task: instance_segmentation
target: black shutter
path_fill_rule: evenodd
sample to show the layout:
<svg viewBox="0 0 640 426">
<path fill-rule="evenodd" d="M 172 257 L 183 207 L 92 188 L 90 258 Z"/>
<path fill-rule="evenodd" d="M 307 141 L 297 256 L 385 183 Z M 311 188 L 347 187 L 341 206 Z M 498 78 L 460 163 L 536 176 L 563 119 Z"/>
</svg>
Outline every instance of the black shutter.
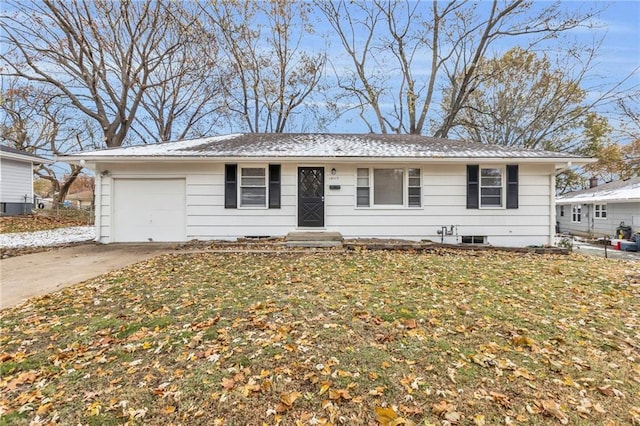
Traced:
<svg viewBox="0 0 640 426">
<path fill-rule="evenodd" d="M 467 165 L 467 209 L 479 209 L 479 165 Z"/>
<path fill-rule="evenodd" d="M 237 164 L 225 164 L 225 192 L 224 196 L 225 202 L 225 208 L 237 208 Z"/>
<path fill-rule="evenodd" d="M 269 208 L 281 208 L 281 166 L 278 164 L 270 164 L 269 167 Z"/>
<path fill-rule="evenodd" d="M 518 202 L 519 194 L 518 171 L 518 165 L 506 165 L 507 175 L 507 194 L 506 209 L 518 209 L 519 205 L 519 200 Z"/>
</svg>

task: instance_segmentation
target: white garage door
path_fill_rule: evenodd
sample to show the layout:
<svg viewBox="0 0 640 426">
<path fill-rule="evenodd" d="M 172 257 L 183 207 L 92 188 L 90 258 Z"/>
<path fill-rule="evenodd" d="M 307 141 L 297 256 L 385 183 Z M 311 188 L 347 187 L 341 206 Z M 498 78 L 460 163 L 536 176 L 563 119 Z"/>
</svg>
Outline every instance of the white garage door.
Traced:
<svg viewBox="0 0 640 426">
<path fill-rule="evenodd" d="M 185 212 L 186 200 L 184 179 L 114 179 L 113 224 L 114 242 L 182 241 L 186 240 L 186 225 Z"/>
</svg>

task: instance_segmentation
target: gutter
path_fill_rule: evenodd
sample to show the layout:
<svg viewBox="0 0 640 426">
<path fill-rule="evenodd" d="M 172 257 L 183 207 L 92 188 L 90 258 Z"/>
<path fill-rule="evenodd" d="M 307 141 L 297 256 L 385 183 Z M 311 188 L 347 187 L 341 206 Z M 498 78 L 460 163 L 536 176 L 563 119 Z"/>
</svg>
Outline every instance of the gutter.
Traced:
<svg viewBox="0 0 640 426">
<path fill-rule="evenodd" d="M 0 158 L 6 158 L 12 160 L 27 162 L 35 164 L 52 164 L 56 161 L 49 160 L 41 157 L 35 156 L 24 155 L 13 153 L 2 151 Z"/>
<path fill-rule="evenodd" d="M 559 173 L 575 165 L 587 164 L 598 161 L 596 159 L 575 157 L 570 159 L 554 157 L 371 157 L 323 156 L 319 157 L 311 156 L 299 156 L 293 157 L 271 156 L 260 157 L 250 156 L 223 156 L 219 157 L 205 156 L 137 156 L 133 157 L 115 156 L 83 156 L 61 156 L 56 158 L 57 161 L 83 165 L 87 163 L 110 163 L 114 162 L 121 163 L 160 162 L 231 162 L 262 163 L 266 162 L 295 163 L 305 162 L 310 163 L 318 162 L 339 163 L 359 163 L 363 162 L 376 163 L 395 163 L 419 162 L 442 163 L 467 163 L 471 162 L 484 163 L 503 163 L 507 162 L 528 163 L 556 163 L 556 171 Z"/>
</svg>

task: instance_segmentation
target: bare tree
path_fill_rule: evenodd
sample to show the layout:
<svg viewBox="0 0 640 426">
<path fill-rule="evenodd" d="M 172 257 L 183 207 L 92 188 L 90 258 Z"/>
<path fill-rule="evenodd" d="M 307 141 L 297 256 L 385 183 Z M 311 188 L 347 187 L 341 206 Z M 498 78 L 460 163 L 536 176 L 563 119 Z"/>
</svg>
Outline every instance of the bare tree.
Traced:
<svg viewBox="0 0 640 426">
<path fill-rule="evenodd" d="M 312 34 L 313 29 L 308 19 L 309 10 L 307 3 L 282 0 L 266 2 L 258 2 L 251 0 L 230 0 L 221 2 L 213 1 L 201 9 L 209 19 L 211 30 L 217 34 L 224 60 L 233 72 L 233 78 L 228 80 L 227 108 L 231 114 L 239 119 L 241 126 L 252 132 L 283 132 L 292 127 L 291 120 L 298 114 L 314 115 L 314 108 L 310 97 L 318 87 L 325 65 L 325 53 L 308 54 L 301 44 L 304 36 Z"/>
<path fill-rule="evenodd" d="M 636 89 L 636 90 L 628 92 L 621 96 L 617 101 L 617 109 L 622 125 L 620 130 L 625 137 L 634 140 L 640 140 L 640 90 Z"/>
<path fill-rule="evenodd" d="M 143 140 L 151 139 L 167 141 L 210 135 L 219 124 L 227 117 L 225 103 L 228 88 L 227 83 L 232 77 L 229 67 L 220 59 L 219 41 L 216 33 L 205 26 L 201 19 L 195 18 L 189 29 L 193 42 L 183 44 L 180 50 L 164 60 L 149 76 L 150 86 L 145 90 L 141 99 L 141 107 L 149 120 L 139 120 L 137 125 L 132 130 Z M 197 17 L 200 11 L 200 6 L 184 2 L 183 6 L 185 15 Z M 183 35 L 175 33 L 168 33 L 167 39 Z"/>
<path fill-rule="evenodd" d="M 635 90 L 627 93 L 618 100 L 617 104 L 617 108 L 620 114 L 622 124 L 618 130 L 621 134 L 620 138 L 624 138 L 630 142 L 622 147 L 623 159 L 627 167 L 627 176 L 640 176 L 640 90 Z"/>
<path fill-rule="evenodd" d="M 433 2 L 416 3 L 408 0 L 339 1 L 329 2 L 318 0 L 316 4 L 339 38 L 352 66 L 348 70 L 336 67 L 338 83 L 372 131 L 420 134 L 426 132 L 430 118 L 433 136 L 446 138 L 455 124 L 457 115 L 466 104 L 477 83 L 480 62 L 496 42 L 508 38 L 517 38 L 529 49 L 568 30 L 587 24 L 597 11 L 565 11 L 561 2 L 535 4 L 521 0 L 505 1 L 494 0 L 490 3 L 472 3 L 467 1 Z M 448 103 L 439 109 L 442 96 L 440 91 L 445 87 L 449 87 Z"/>
<path fill-rule="evenodd" d="M 88 123 L 82 118 L 78 119 L 71 110 L 62 104 L 59 96 L 48 92 L 41 87 L 19 85 L 14 78 L 8 81 L 3 80 L 2 97 L 0 104 L 0 140 L 4 145 L 49 158 L 73 151 L 80 151 L 86 146 L 95 143 L 92 139 L 93 133 Z M 83 168 L 77 165 L 71 165 L 67 168 L 62 169 L 55 165 L 41 165 L 34 171 L 37 176 L 50 182 L 54 196 L 54 202 L 58 203 L 64 200 L 72 184 Z"/>
<path fill-rule="evenodd" d="M 205 46 L 213 46 L 210 44 L 203 44 L 203 49 L 184 49 L 178 52 L 167 62 L 159 66 L 150 78 L 152 82 L 159 81 L 145 90 L 140 103 L 142 115 L 150 119 L 138 120 L 132 131 L 143 141 L 165 141 L 179 140 L 191 137 L 200 137 L 211 134 L 225 115 L 224 100 L 224 81 L 215 62 L 205 59 L 211 53 L 203 51 Z M 166 79 L 166 75 L 174 75 L 174 78 Z"/>
<path fill-rule="evenodd" d="M 135 122 L 145 93 L 182 75 L 182 67 L 168 67 L 166 65 L 183 58 L 175 56 L 184 46 L 192 41 L 193 35 L 189 30 L 193 23 L 193 17 L 185 13 L 179 2 L 164 0 L 124 0 L 117 2 L 109 0 L 74 0 L 64 1 L 46 0 L 29 2 L 9 0 L 8 4 L 15 13 L 0 16 L 0 42 L 4 47 L 0 56 L 4 73 L 49 86 L 78 111 L 97 123 L 103 134 L 103 142 L 107 147 L 122 146 Z M 162 66 L 167 74 L 158 74 Z"/>
</svg>

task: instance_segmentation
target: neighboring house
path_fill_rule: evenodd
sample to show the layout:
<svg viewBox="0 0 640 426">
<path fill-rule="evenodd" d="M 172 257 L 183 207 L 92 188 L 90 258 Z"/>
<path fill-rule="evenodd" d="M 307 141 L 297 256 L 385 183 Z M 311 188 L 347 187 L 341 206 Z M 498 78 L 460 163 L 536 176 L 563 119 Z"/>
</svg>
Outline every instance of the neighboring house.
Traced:
<svg viewBox="0 0 640 426">
<path fill-rule="evenodd" d="M 51 164 L 51 161 L 35 155 L 16 149 L 0 145 L 0 213 L 6 215 L 30 214 L 34 206 L 33 175 L 33 169 L 35 164 Z"/>
<path fill-rule="evenodd" d="M 605 236 L 614 237 L 616 230 L 620 225 L 631 226 L 634 233 L 640 231 L 640 177 L 616 181 L 600 185 L 592 181 L 591 188 L 565 194 L 556 198 L 557 208 L 557 218 L 560 232 L 583 236 L 589 236 L 600 237 Z"/>
<path fill-rule="evenodd" d="M 140 241 L 175 241 L 223 239 L 230 240 L 246 236 L 283 236 L 294 230 L 338 231 L 346 238 L 394 238 L 514 246 L 552 244 L 555 233 L 555 174 L 562 169 L 591 160 L 568 154 L 479 144 L 413 135 L 345 134 L 235 134 L 225 136 L 87 152 L 61 157 L 62 161 L 84 165 L 96 171 L 96 240 L 104 243 Z"/>
<path fill-rule="evenodd" d="M 94 194 L 92 190 L 88 190 L 79 192 L 75 193 L 66 195 L 66 200 L 70 202 L 73 207 L 81 209 L 87 209 L 91 207 L 93 203 L 94 198 Z"/>
</svg>

